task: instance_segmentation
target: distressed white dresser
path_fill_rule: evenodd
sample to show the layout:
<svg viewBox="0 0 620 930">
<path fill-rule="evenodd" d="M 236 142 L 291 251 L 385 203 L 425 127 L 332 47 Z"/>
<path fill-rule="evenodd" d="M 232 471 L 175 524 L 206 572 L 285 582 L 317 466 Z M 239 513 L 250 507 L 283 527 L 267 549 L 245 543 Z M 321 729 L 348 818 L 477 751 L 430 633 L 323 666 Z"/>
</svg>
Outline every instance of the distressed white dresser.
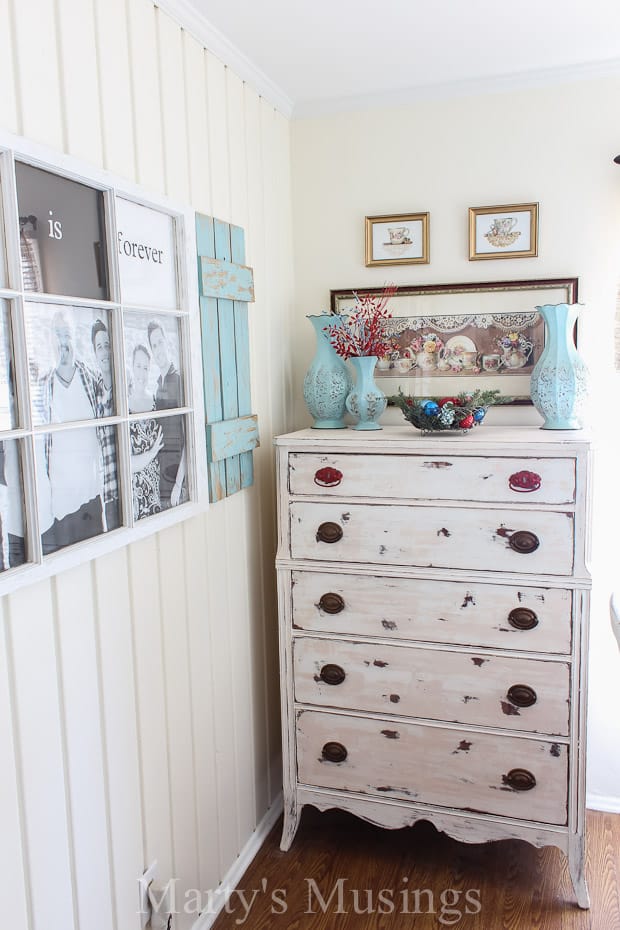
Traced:
<svg viewBox="0 0 620 930">
<path fill-rule="evenodd" d="M 422 438 L 413 428 L 392 426 L 377 432 L 304 430 L 277 438 L 279 528 L 278 569 L 284 768 L 284 826 L 281 847 L 286 851 L 293 841 L 303 805 L 344 809 L 383 827 L 398 828 L 424 818 L 459 841 L 478 842 L 517 837 L 538 846 L 557 845 L 567 856 L 578 905 L 589 906 L 584 871 L 584 846 L 586 651 L 590 580 L 588 568 L 589 442 L 581 433 L 484 426 L 467 435 Z"/>
</svg>

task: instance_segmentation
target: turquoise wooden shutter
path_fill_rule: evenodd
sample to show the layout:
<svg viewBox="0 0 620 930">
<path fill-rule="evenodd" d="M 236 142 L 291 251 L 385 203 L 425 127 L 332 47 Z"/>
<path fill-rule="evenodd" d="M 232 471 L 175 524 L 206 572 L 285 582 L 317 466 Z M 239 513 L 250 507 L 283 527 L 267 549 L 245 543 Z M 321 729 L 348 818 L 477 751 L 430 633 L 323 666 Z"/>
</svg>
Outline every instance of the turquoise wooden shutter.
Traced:
<svg viewBox="0 0 620 930">
<path fill-rule="evenodd" d="M 196 214 L 196 224 L 204 386 L 210 501 L 220 500 L 253 483 L 252 450 L 259 445 L 258 420 L 251 412 L 249 354 L 248 303 L 254 301 L 253 270 L 245 265 L 244 229 L 204 215 Z"/>
</svg>

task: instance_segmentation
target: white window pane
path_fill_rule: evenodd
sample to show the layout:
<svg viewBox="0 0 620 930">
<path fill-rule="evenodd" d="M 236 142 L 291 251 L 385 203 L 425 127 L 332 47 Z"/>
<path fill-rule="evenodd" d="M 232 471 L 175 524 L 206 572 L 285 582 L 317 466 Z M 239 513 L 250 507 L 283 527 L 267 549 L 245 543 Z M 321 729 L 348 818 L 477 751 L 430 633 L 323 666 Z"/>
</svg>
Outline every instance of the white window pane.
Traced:
<svg viewBox="0 0 620 930">
<path fill-rule="evenodd" d="M 0 299 L 0 430 L 8 430 L 17 427 L 17 407 L 15 394 L 14 371 L 12 352 L 12 343 L 9 302 Z"/>
<path fill-rule="evenodd" d="M 158 417 L 156 413 L 154 416 L 132 421 L 129 426 L 131 457 L 133 514 L 135 521 L 177 506 L 188 501 L 188 484 L 186 462 L 186 453 L 187 417 L 181 416 Z"/>
<path fill-rule="evenodd" d="M 110 337 L 111 329 L 111 312 L 100 309 L 44 304 L 26 303 L 26 333 L 30 376 L 33 424 L 38 425 L 49 423 L 68 422 L 114 415 L 113 388 L 113 366 Z"/>
<path fill-rule="evenodd" d="M 169 215 L 121 198 L 116 198 L 117 250 L 122 302 L 131 304 L 172 309 L 177 308 L 177 288 L 176 255 L 173 220 Z"/>
<path fill-rule="evenodd" d="M 184 406 L 184 362 L 181 349 L 180 318 L 169 314 L 130 311 L 124 313 L 125 361 L 129 407 L 130 413 L 146 412 L 152 409 L 163 410 L 173 409 Z"/>
<path fill-rule="evenodd" d="M 19 214 L 22 269 L 25 290 L 78 297 L 100 299 L 108 299 L 105 233 L 103 214 L 103 195 L 99 190 L 44 170 L 17 162 L 15 166 Z"/>
<path fill-rule="evenodd" d="M 3 220 L 2 197 L 2 187 L 0 184 L 0 287 L 7 287 L 7 281 L 6 256 L 5 239 L 5 233 Z"/>
<path fill-rule="evenodd" d="M 0 445 L 0 571 L 26 563 L 24 508 L 23 503 L 23 485 L 20 454 L 20 445 L 18 440 L 1 440 Z"/>
<path fill-rule="evenodd" d="M 44 555 L 97 536 L 120 525 L 120 510 L 116 453 L 117 445 L 114 427 L 79 427 L 38 435 L 35 442 L 37 473 L 37 493 L 41 536 Z"/>
</svg>

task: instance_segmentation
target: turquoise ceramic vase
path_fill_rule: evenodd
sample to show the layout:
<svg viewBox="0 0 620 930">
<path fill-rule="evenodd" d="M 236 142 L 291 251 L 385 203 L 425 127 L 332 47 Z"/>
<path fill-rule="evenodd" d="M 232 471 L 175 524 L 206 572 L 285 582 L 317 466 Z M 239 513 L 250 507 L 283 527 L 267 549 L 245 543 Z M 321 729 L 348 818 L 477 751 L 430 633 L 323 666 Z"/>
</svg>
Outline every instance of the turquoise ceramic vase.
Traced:
<svg viewBox="0 0 620 930">
<path fill-rule="evenodd" d="M 386 408 L 387 400 L 384 394 L 377 386 L 374 380 L 374 372 L 377 361 L 377 356 L 366 356 L 364 357 L 352 357 L 351 361 L 356 375 L 356 384 L 346 398 L 346 408 L 358 421 L 352 428 L 358 430 L 377 430 L 382 428 L 377 421 Z"/>
<path fill-rule="evenodd" d="M 573 430 L 582 428 L 589 376 L 587 368 L 577 351 L 573 337 L 574 327 L 580 308 L 578 304 L 543 305 L 536 308 L 541 315 L 545 325 L 545 344 L 544 349 L 531 375 L 531 398 L 536 408 L 544 418 L 543 429 Z"/>
<path fill-rule="evenodd" d="M 306 405 L 314 420 L 312 428 L 321 429 L 338 429 L 347 428 L 344 419 L 346 398 L 351 388 L 352 382 L 351 376 L 345 361 L 338 355 L 329 340 L 325 327 L 338 323 L 338 316 L 322 314 L 307 316 L 315 331 L 316 337 L 316 354 L 304 378 L 303 394 Z"/>
</svg>

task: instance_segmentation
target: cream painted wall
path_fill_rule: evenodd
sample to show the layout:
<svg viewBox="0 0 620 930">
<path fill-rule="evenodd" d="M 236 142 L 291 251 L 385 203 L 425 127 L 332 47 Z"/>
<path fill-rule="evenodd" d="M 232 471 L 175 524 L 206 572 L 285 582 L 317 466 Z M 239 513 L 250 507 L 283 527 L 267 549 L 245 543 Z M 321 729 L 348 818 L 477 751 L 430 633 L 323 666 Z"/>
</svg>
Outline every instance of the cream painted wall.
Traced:
<svg viewBox="0 0 620 930">
<path fill-rule="evenodd" d="M 138 876 L 156 858 L 161 879 L 178 878 L 177 900 L 183 903 L 184 889 L 214 890 L 279 794 L 281 782 L 276 617 L 274 586 L 275 518 L 272 435 L 291 427 L 290 398 L 289 314 L 292 292 L 289 122 L 149 0 L 0 0 L 0 126 L 246 228 L 247 260 L 255 269 L 257 301 L 250 311 L 253 405 L 259 417 L 262 445 L 255 454 L 256 483 L 203 515 L 0 600 L 0 863 L 4 924 L 12 930 L 133 930 L 137 928 Z M 174 924 L 180 930 L 192 924 L 195 914 Z"/>
<path fill-rule="evenodd" d="M 584 303 L 579 343 L 593 373 L 591 423 L 597 431 L 598 448 L 594 502 L 593 591 L 588 782 L 589 804 L 620 811 L 620 657 L 610 632 L 607 603 L 610 591 L 619 582 L 617 532 L 620 521 L 619 491 L 617 481 L 618 431 L 610 429 L 605 418 L 613 410 L 616 418 L 620 377 L 613 372 L 613 321 L 620 264 L 620 168 L 611 162 L 620 149 L 617 104 L 620 94 L 620 77 L 510 93 L 423 102 L 392 110 L 373 110 L 295 121 L 292 134 L 296 301 L 292 352 L 296 377 L 295 426 L 310 424 L 301 393 L 302 377 L 314 352 L 314 340 L 304 316 L 328 307 L 329 289 L 397 283 L 435 283 L 579 276 L 580 301 Z M 539 201 L 540 205 L 539 258 L 468 262 L 467 207 Z M 417 211 L 430 211 L 430 265 L 368 268 L 364 267 L 364 216 Z M 510 422 L 542 422 L 533 408 L 501 412 Z"/>
</svg>

